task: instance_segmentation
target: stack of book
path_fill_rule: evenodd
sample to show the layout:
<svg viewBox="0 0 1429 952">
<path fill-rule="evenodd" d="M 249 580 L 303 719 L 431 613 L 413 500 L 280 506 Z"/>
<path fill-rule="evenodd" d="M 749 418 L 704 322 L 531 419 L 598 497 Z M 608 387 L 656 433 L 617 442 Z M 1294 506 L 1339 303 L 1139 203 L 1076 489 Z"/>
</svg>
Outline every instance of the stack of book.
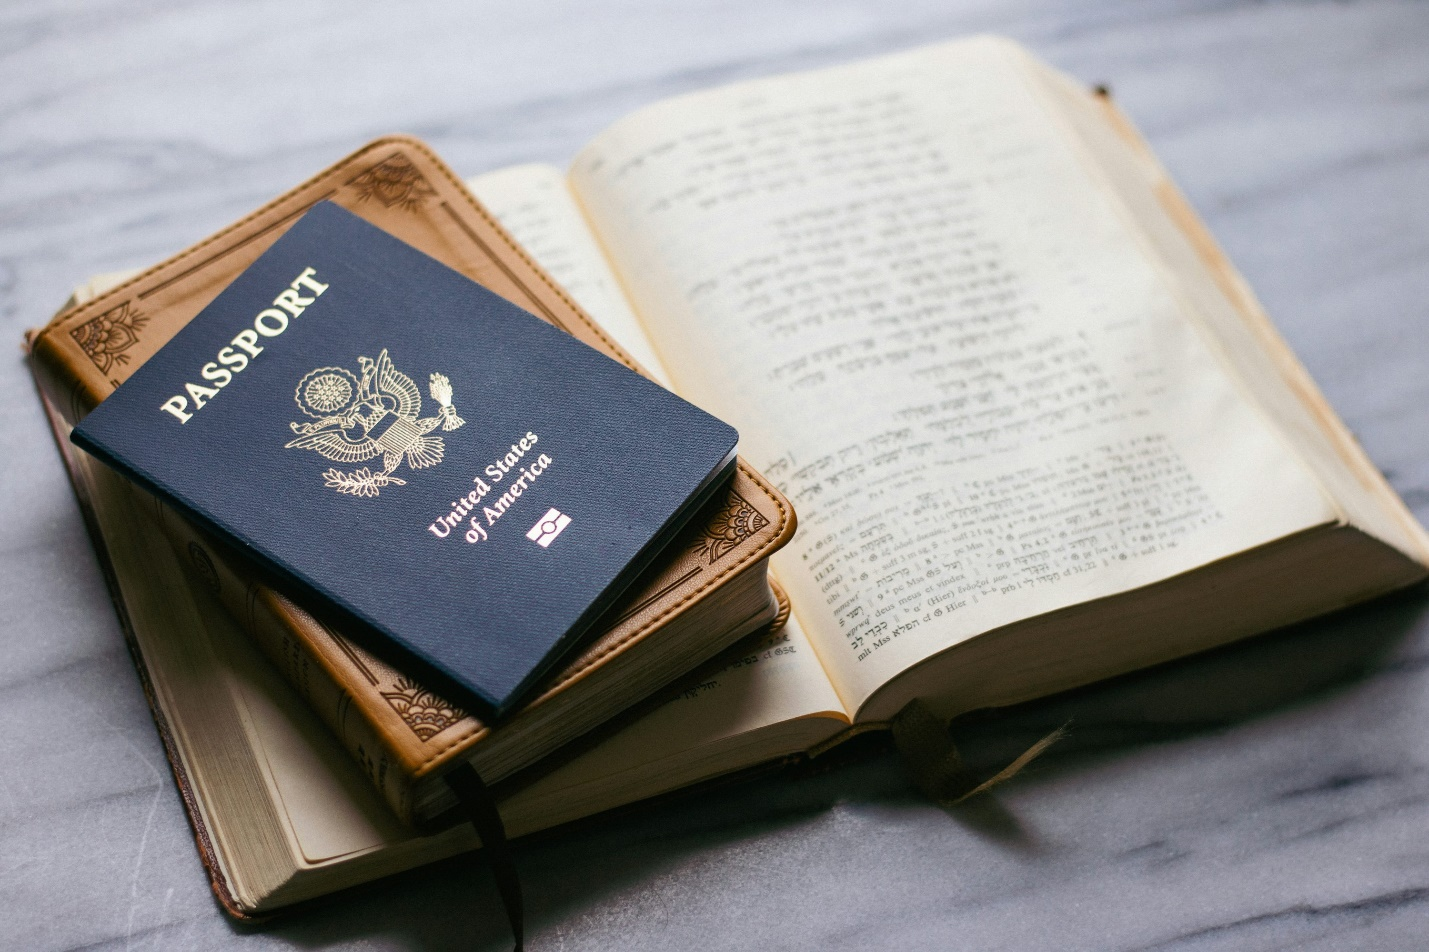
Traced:
<svg viewBox="0 0 1429 952">
<path fill-rule="evenodd" d="M 1075 85 L 1006 40 L 980 37 L 816 72 L 758 80 L 656 103 L 616 123 L 577 154 L 568 171 L 525 165 L 461 183 L 418 141 L 381 139 L 216 236 L 142 274 L 92 280 L 32 341 L 34 366 L 220 900 L 234 915 L 255 915 L 475 846 L 471 828 L 452 824 L 442 775 L 467 762 L 496 785 L 507 830 L 518 836 L 753 766 L 817 755 L 860 731 L 883 729 L 914 699 L 945 717 L 1042 696 L 1317 615 L 1425 578 L 1429 539 L 1350 436 L 1135 131 L 1106 98 Z M 737 427 L 743 461 L 580 644 L 499 720 L 467 709 L 435 674 L 381 651 L 243 551 L 70 445 L 67 432 L 132 378 L 319 201 L 333 203 Z M 465 409 L 435 382 L 430 396 L 443 408 Z"/>
</svg>

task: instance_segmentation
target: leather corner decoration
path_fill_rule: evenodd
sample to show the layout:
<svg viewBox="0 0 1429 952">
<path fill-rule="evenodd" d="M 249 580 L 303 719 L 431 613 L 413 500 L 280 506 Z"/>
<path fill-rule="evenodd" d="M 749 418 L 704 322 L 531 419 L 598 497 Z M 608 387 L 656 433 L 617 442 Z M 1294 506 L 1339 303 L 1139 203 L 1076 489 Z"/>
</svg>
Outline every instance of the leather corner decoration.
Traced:
<svg viewBox="0 0 1429 952">
<path fill-rule="evenodd" d="M 192 566 L 196 574 L 203 584 L 213 595 L 218 596 L 221 590 L 221 579 L 211 558 L 205 550 L 196 542 L 190 542 L 187 548 Z"/>
<path fill-rule="evenodd" d="M 401 678 L 395 683 L 393 691 L 382 691 L 382 696 L 420 739 L 424 742 L 466 717 L 465 713 L 408 678 Z"/>
<path fill-rule="evenodd" d="M 376 200 L 388 208 L 399 205 L 410 210 L 436 194 L 435 190 L 412 161 L 405 155 L 399 152 L 356 176 L 347 183 L 357 192 L 359 201 Z"/>
<path fill-rule="evenodd" d="M 738 546 L 741 542 L 769 524 L 768 519 L 751 505 L 745 498 L 736 492 L 730 492 L 723 510 L 705 528 L 701 536 L 692 547 L 692 551 L 712 564 Z"/>
<path fill-rule="evenodd" d="M 125 352 L 139 341 L 139 333 L 147 322 L 147 318 L 132 308 L 128 300 L 69 331 L 71 336 L 84 352 L 102 373 L 108 373 L 111 367 L 127 363 L 129 358 Z"/>
</svg>

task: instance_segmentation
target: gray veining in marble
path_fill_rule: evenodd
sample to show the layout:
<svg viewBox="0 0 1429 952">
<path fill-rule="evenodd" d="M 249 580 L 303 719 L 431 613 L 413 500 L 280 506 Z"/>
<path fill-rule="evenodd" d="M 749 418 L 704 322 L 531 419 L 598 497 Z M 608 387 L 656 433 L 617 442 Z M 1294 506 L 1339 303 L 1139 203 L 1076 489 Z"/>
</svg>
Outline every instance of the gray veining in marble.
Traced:
<svg viewBox="0 0 1429 952">
<path fill-rule="evenodd" d="M 51 2 L 0 5 L 0 338 L 12 344 L 0 367 L 0 451 L 5 527 L 0 537 L 0 949 L 499 949 L 507 940 L 488 882 L 459 862 L 418 870 L 258 931 L 231 926 L 211 901 L 163 755 L 19 355 L 18 340 L 90 273 L 152 262 L 221 226 L 375 135 L 402 129 L 426 137 L 461 171 L 474 173 L 519 160 L 561 161 L 599 128 L 644 101 L 737 78 L 839 61 L 975 31 L 1006 32 L 1086 82 L 1109 82 L 1250 280 L 1341 413 L 1422 520 L 1429 513 L 1429 4 L 1409 2 L 907 2 L 725 0 L 470 4 L 455 2 Z M 751 783 L 528 845 L 521 854 L 535 950 L 707 948 L 1057 950 L 1373 950 L 1429 948 L 1429 595 L 1420 590 L 1322 622 L 1013 712 L 970 732 L 973 757 L 985 765 L 1070 716 L 1073 738 L 994 797 L 945 814 L 915 797 L 887 754 L 855 761 L 815 776 Z"/>
</svg>

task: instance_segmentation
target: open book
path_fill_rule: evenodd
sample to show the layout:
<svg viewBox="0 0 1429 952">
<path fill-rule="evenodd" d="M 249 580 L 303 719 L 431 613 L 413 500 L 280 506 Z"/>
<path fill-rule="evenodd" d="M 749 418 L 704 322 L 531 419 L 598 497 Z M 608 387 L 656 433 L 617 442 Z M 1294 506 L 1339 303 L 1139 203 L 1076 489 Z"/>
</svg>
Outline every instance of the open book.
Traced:
<svg viewBox="0 0 1429 952">
<path fill-rule="evenodd" d="M 1321 613 L 1424 577 L 1427 537 L 1339 422 L 1140 140 L 1109 105 L 1001 39 L 979 38 L 840 67 L 687 95 L 642 109 L 601 134 L 576 157 L 569 172 L 527 165 L 470 181 L 480 199 L 628 350 L 683 395 L 737 425 L 748 455 L 796 504 L 802 529 L 773 564 L 842 710 L 832 722 L 884 723 L 915 697 L 948 715 L 1040 696 Z"/>
<path fill-rule="evenodd" d="M 885 726 L 913 698 L 946 716 L 1048 694 L 1307 618 L 1423 579 L 1429 540 L 1340 423 L 1147 149 L 1113 107 L 1000 39 L 978 38 L 815 72 L 743 83 L 654 104 L 616 123 L 577 155 L 569 171 L 526 165 L 473 179 L 473 191 L 602 325 L 664 383 L 738 427 L 745 452 L 796 504 L 802 529 L 773 562 L 794 609 L 786 627 L 740 661 L 519 792 L 502 810 L 515 835 L 771 759 L 825 748 L 855 731 Z M 290 844 L 238 906 L 273 907 L 468 845 L 463 833 L 418 840 L 365 813 L 312 741 L 305 755 L 267 773 L 288 818 L 271 821 Z M 273 714 L 275 736 L 300 733 L 297 714 Z M 294 819 L 296 800 L 323 818 Z M 322 837 L 322 850 L 290 846 Z"/>
</svg>

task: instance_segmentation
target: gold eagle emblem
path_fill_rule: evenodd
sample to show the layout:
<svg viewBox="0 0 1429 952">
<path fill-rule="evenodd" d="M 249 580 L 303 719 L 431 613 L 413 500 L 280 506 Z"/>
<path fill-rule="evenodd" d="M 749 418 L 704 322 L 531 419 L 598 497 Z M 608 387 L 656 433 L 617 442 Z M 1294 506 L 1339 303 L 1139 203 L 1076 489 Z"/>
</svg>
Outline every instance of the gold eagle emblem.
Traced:
<svg viewBox="0 0 1429 952">
<path fill-rule="evenodd" d="M 452 406 L 452 387 L 446 375 L 432 372 L 429 379 L 429 394 L 439 405 L 435 416 L 420 419 L 422 395 L 412 379 L 394 367 L 385 347 L 376 360 L 359 355 L 360 376 L 340 367 L 320 367 L 306 374 L 299 382 L 293 395 L 299 409 L 313 421 L 289 424 L 296 436 L 284 448 L 309 449 L 339 463 L 357 463 L 381 457 L 381 469 L 364 467 L 348 473 L 332 467 L 323 473 L 325 484 L 340 493 L 373 498 L 387 485 L 405 485 L 405 480 L 392 475 L 405 460 L 414 471 L 440 464 L 446 451 L 443 438 L 431 433 L 439 424 L 444 432 L 457 429 L 465 423 Z"/>
</svg>

